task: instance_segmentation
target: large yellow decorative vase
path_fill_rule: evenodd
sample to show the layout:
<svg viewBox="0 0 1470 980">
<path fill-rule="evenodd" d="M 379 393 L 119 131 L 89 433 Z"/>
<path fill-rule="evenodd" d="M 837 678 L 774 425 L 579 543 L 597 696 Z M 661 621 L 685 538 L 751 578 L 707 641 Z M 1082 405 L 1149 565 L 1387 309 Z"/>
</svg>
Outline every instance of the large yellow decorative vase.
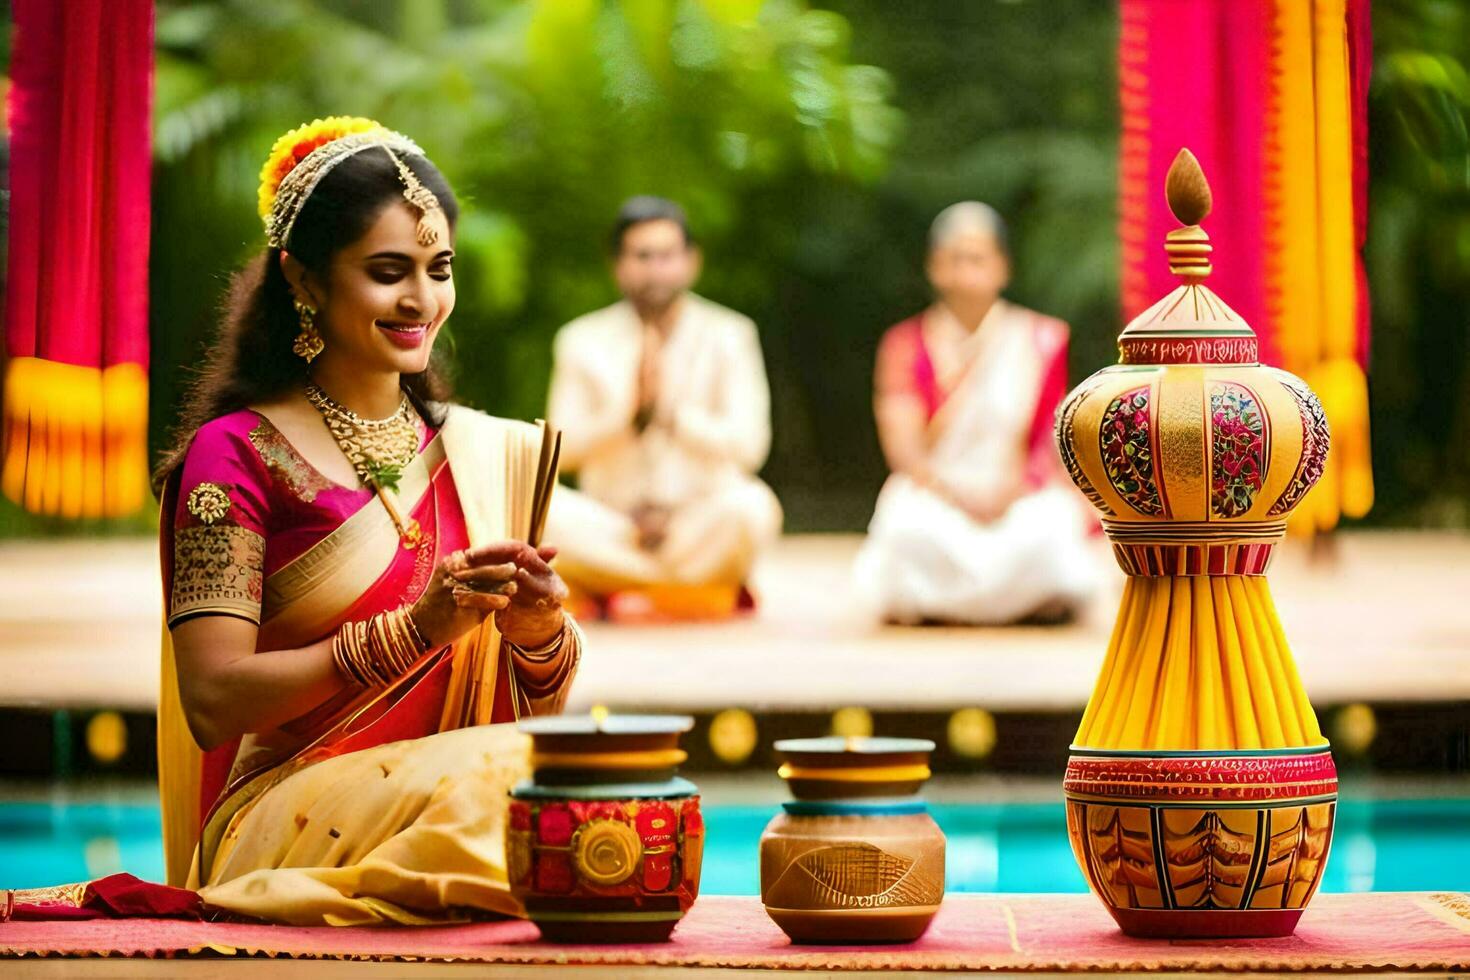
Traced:
<svg viewBox="0 0 1470 980">
<path fill-rule="evenodd" d="M 1072 391 L 1058 411 L 1056 439 L 1071 478 L 1097 509 L 1127 582 L 1106 659 L 1075 740 L 1065 782 L 1069 836 L 1083 874 L 1126 933 L 1153 936 L 1261 936 L 1289 934 L 1322 878 L 1332 831 L 1337 786 L 1332 757 L 1296 672 L 1264 575 L 1283 534 L 1287 517 L 1322 474 L 1330 441 L 1318 398 L 1298 377 L 1259 363 L 1253 330 L 1206 286 L 1212 248 L 1198 223 L 1210 212 L 1210 190 L 1194 157 L 1182 149 L 1167 177 L 1168 203 L 1183 227 L 1169 233 L 1164 247 L 1180 286 L 1128 325 L 1119 338 L 1120 363 L 1097 372 Z"/>
</svg>

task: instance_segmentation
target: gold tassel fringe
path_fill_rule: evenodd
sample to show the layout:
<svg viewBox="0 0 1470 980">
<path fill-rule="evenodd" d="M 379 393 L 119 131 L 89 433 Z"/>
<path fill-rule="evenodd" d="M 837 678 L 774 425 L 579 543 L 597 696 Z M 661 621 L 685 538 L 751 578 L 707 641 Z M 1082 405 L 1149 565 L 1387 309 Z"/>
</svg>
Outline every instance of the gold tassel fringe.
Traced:
<svg viewBox="0 0 1470 980">
<path fill-rule="evenodd" d="M 1264 576 L 1129 577 L 1101 674 L 1075 739 L 1079 747 L 1128 750 L 1223 750 L 1304 747 L 1325 744 L 1313 709 L 1301 684 Z"/>
<path fill-rule="evenodd" d="M 3 402 L 4 458 L 0 473 L 0 489 L 11 500 L 34 513 L 71 518 L 123 517 L 141 510 L 147 496 L 147 375 L 143 366 L 128 363 L 102 369 L 73 365 L 32 357 L 14 358 L 6 365 Z"/>
</svg>

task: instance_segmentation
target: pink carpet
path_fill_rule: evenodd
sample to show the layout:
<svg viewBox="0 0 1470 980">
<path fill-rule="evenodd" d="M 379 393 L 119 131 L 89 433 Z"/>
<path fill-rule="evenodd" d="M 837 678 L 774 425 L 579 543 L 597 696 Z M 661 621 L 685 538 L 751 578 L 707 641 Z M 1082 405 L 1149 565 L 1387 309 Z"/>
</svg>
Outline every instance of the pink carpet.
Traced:
<svg viewBox="0 0 1470 980">
<path fill-rule="evenodd" d="M 310 928 L 155 919 L 64 922 L 11 922 L 0 925 L 0 955 L 126 955 L 145 956 L 274 954 L 293 957 L 527 963 L 672 965 L 812 969 L 1129 970 L 1470 970 L 1470 895 L 1458 893 L 1379 893 L 1317 896 L 1293 937 L 1277 940 L 1225 941 L 1147 941 L 1124 938 L 1093 896 L 949 896 L 929 932 L 918 943 L 893 947 L 804 947 L 791 945 L 753 897 L 706 896 L 698 901 L 667 944 L 630 946 L 570 946 L 539 943 L 534 925 L 514 920 L 429 928 Z"/>
</svg>

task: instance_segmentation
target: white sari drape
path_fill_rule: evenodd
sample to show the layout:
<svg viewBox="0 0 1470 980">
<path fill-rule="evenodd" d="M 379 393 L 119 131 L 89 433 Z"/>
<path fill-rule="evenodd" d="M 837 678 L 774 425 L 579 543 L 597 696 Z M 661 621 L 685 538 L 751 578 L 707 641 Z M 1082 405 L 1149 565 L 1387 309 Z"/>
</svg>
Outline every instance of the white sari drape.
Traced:
<svg viewBox="0 0 1470 980">
<path fill-rule="evenodd" d="M 910 624 L 928 620 L 985 624 L 1009 623 L 1057 603 L 1076 606 L 1092 593 L 1099 575 L 1085 543 L 1085 513 L 1075 502 L 1072 489 L 1053 482 L 1020 497 L 996 520 L 983 524 L 944 497 L 903 474 L 893 474 L 884 485 L 855 569 L 855 586 L 862 601 L 880 617 Z M 1035 313 L 999 302 L 974 336 L 970 361 L 933 421 L 932 470 L 944 485 L 981 495 L 997 494 L 1024 479 L 1030 428 L 1040 393 L 1044 368 L 1034 334 Z"/>
</svg>

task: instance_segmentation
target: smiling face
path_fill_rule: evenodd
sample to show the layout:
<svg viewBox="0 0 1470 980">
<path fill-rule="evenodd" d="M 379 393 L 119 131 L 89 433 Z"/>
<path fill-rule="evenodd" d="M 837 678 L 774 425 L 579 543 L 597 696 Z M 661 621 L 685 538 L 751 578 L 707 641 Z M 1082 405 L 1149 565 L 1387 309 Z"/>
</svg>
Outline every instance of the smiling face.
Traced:
<svg viewBox="0 0 1470 980">
<path fill-rule="evenodd" d="M 426 370 L 436 336 L 455 305 L 455 289 L 451 267 L 453 255 L 450 230 L 442 212 L 432 212 L 427 218 L 439 233 L 435 245 L 419 245 L 416 234 L 418 215 L 400 200 L 386 205 L 359 239 L 334 253 L 324 277 L 316 277 L 288 261 L 287 274 L 299 299 L 306 295 L 319 312 L 315 322 L 327 346 L 321 357 L 358 372 L 413 374 Z"/>
</svg>

